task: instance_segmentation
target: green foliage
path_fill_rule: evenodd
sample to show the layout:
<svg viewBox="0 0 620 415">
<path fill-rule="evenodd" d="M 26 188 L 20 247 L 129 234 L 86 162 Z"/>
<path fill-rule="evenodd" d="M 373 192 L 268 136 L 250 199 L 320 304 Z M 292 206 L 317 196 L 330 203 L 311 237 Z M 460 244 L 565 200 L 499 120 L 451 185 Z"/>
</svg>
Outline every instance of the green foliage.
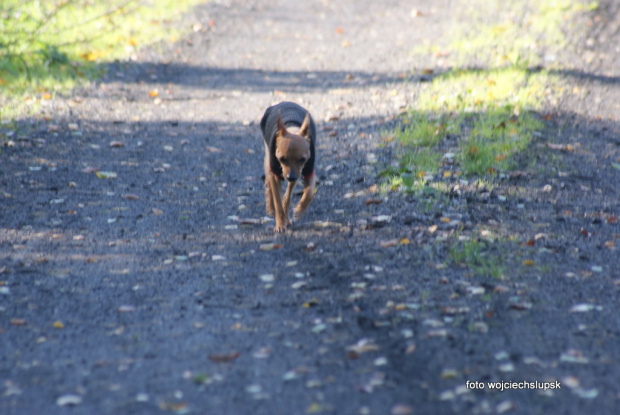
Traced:
<svg viewBox="0 0 620 415">
<path fill-rule="evenodd" d="M 487 243 L 474 239 L 459 241 L 450 247 L 449 254 L 454 264 L 468 267 L 477 275 L 485 276 L 500 279 L 503 273 L 503 258 L 492 253 Z"/>
<path fill-rule="evenodd" d="M 176 18 L 201 0 L 158 0 L 154 2 L 143 0 L 111 0 L 107 1 L 77 0 L 1 0 L 0 5 L 0 94 L 3 108 L 0 113 L 5 119 L 9 107 L 39 93 L 66 90 L 85 80 L 93 79 L 102 73 L 101 63 L 127 56 L 139 47 L 161 40 L 175 40 L 180 32 L 166 27 L 166 23 Z M 13 105 L 7 105 L 8 100 L 14 100 Z"/>
</svg>

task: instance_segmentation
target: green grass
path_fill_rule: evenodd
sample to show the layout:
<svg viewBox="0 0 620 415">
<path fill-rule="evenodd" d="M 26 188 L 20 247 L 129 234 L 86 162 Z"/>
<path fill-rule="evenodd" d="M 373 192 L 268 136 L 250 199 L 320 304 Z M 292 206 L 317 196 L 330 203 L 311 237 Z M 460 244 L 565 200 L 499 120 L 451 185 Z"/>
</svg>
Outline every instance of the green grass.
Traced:
<svg viewBox="0 0 620 415">
<path fill-rule="evenodd" d="M 537 114 L 549 99 L 560 95 L 559 79 L 544 68 L 532 69 L 533 65 L 539 65 L 544 54 L 559 54 L 566 43 L 560 25 L 574 13 L 595 10 L 598 6 L 596 2 L 583 4 L 575 0 L 524 0 L 507 3 L 503 2 L 474 0 L 481 7 L 471 7 L 458 14 L 461 18 L 467 15 L 468 33 L 458 28 L 452 35 L 449 61 L 457 67 L 434 78 L 430 84 L 423 86 L 414 105 L 393 133 L 401 147 L 397 154 L 399 169 L 391 179 L 397 181 L 403 172 L 414 174 L 418 178 L 431 172 L 435 179 L 459 177 L 491 177 L 517 167 L 518 155 L 527 149 L 535 132 L 543 129 L 544 125 Z M 446 154 L 453 154 L 454 163 L 440 163 Z M 467 68 L 475 61 L 477 68 Z"/>
<path fill-rule="evenodd" d="M 53 98 L 55 94 L 65 92 L 77 85 L 102 75 L 105 63 L 129 56 L 139 48 L 160 41 L 175 41 L 182 33 L 169 24 L 202 0 L 112 0 L 108 1 L 76 0 L 3 0 L 0 5 L 0 105 L 0 119 L 13 118 L 29 110 L 36 111 L 36 102 Z"/>
<path fill-rule="evenodd" d="M 503 265 L 504 261 L 502 257 L 494 254 L 491 252 L 487 243 L 479 241 L 475 239 L 455 242 L 449 249 L 449 255 L 454 265 L 466 266 L 476 275 L 491 277 L 497 279 L 502 278 L 503 272 Z"/>
</svg>

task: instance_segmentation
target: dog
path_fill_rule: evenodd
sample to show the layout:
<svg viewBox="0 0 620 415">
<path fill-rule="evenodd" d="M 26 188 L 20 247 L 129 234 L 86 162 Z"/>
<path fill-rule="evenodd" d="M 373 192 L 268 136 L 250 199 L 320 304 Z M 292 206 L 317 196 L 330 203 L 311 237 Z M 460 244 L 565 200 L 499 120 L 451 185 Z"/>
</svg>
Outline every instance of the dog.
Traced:
<svg viewBox="0 0 620 415">
<path fill-rule="evenodd" d="M 302 196 L 294 211 L 294 220 L 299 219 L 306 210 L 313 199 L 315 193 L 316 181 L 314 170 L 315 163 L 316 129 L 313 119 L 307 110 L 294 102 L 282 102 L 268 108 L 265 112 L 260 123 L 265 145 L 264 169 L 265 173 L 265 191 L 266 211 L 269 216 L 275 216 L 275 232 L 284 232 L 291 223 L 289 213 L 292 193 L 297 181 L 301 179 L 304 187 Z M 284 180 L 288 181 L 288 186 L 282 199 L 282 184 Z"/>
</svg>

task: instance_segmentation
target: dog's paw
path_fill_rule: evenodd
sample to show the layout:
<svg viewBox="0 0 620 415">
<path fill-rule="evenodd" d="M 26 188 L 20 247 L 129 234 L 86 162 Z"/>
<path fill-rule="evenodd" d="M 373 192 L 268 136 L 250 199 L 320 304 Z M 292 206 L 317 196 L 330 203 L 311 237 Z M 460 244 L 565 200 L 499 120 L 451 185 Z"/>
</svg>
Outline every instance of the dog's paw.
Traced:
<svg viewBox="0 0 620 415">
<path fill-rule="evenodd" d="M 302 211 L 295 210 L 293 214 L 293 220 L 296 221 L 300 219 L 303 216 L 304 212 Z"/>
<path fill-rule="evenodd" d="M 275 228 L 274 226 L 274 232 L 277 233 L 282 233 L 286 231 L 286 225 L 279 225 L 276 224 Z"/>
</svg>

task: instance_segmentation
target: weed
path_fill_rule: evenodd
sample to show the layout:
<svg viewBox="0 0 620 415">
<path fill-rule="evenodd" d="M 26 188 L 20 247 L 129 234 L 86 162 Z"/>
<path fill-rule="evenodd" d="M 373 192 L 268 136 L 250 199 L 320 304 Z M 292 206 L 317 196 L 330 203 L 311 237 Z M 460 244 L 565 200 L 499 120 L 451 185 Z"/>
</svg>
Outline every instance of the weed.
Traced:
<svg viewBox="0 0 620 415">
<path fill-rule="evenodd" d="M 449 248 L 449 255 L 452 261 L 456 265 L 468 266 L 476 275 L 487 276 L 498 279 L 503 275 L 503 258 L 494 254 L 488 249 L 488 245 L 475 239 L 469 239 L 471 240 L 459 241 Z"/>
</svg>

